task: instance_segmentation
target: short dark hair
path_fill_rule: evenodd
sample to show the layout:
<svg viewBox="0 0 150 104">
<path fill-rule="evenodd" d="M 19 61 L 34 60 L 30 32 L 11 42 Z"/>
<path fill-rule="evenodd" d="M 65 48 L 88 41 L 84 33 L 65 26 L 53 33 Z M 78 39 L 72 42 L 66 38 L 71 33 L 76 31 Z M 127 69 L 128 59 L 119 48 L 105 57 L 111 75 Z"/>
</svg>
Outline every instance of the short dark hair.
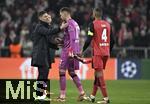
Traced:
<svg viewBox="0 0 150 104">
<path fill-rule="evenodd" d="M 38 17 L 42 16 L 44 14 L 48 12 L 45 11 L 41 11 L 38 13 Z"/>
<path fill-rule="evenodd" d="M 102 15 L 102 8 L 94 8 L 93 10 L 95 13 L 96 18 L 97 17 L 101 17 Z"/>
<path fill-rule="evenodd" d="M 64 7 L 60 9 L 60 12 L 65 12 L 63 11 L 70 13 L 71 15 L 71 11 L 70 8 L 66 7 Z"/>
</svg>

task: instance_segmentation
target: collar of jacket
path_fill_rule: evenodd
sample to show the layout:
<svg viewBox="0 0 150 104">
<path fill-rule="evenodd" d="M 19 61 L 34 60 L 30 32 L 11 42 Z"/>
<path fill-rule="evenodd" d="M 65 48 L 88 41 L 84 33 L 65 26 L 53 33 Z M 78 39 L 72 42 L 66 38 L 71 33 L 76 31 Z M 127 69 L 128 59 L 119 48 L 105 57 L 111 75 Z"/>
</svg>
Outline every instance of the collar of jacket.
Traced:
<svg viewBox="0 0 150 104">
<path fill-rule="evenodd" d="M 45 26 L 45 27 L 49 27 L 49 24 L 40 20 L 39 23 Z"/>
</svg>

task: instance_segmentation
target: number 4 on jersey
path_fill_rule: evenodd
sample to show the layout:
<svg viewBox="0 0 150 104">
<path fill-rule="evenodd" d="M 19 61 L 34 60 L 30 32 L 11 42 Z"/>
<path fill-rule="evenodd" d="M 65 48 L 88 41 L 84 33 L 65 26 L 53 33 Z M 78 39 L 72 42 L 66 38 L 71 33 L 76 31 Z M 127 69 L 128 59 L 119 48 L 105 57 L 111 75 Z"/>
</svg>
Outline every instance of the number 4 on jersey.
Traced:
<svg viewBox="0 0 150 104">
<path fill-rule="evenodd" d="M 105 27 L 102 32 L 102 40 L 105 40 L 103 41 L 107 42 L 107 31 Z"/>
</svg>

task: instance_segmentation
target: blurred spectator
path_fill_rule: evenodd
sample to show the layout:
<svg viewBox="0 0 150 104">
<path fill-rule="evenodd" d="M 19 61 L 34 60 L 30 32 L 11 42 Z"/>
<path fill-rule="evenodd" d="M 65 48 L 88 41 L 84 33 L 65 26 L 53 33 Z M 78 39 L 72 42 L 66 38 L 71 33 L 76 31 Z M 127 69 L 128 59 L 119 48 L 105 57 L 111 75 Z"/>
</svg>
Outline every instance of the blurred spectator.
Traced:
<svg viewBox="0 0 150 104">
<path fill-rule="evenodd" d="M 4 46 L 9 47 L 11 45 L 12 41 L 9 35 L 6 35 L 6 37 L 4 41 Z"/>
<path fill-rule="evenodd" d="M 81 35 L 81 44 L 85 41 L 85 36 L 82 36 L 84 33 L 86 36 L 87 27 L 92 18 L 91 14 L 92 8 L 101 6 L 104 12 L 103 13 L 103 19 L 109 20 L 107 21 L 112 23 L 111 24 L 113 29 L 113 34 L 115 38 L 116 42 L 115 46 L 118 47 L 128 47 L 132 46 L 137 47 L 149 47 L 150 45 L 150 13 L 150 0 L 0 0 L 0 47 L 2 48 L 1 55 L 4 56 L 10 56 L 10 53 L 8 48 L 9 46 L 12 42 L 16 36 L 19 37 L 21 46 L 22 44 L 23 50 L 23 56 L 30 56 L 30 55 L 32 48 L 32 43 L 30 39 L 29 29 L 31 24 L 37 21 L 37 16 L 36 16 L 39 11 L 44 10 L 48 11 L 52 16 L 53 20 L 53 25 L 57 27 L 58 25 L 61 21 L 59 15 L 59 9 L 64 6 L 67 6 L 71 8 L 73 18 L 77 21 L 80 26 L 82 30 Z M 90 53 L 89 51 L 88 54 Z"/>
<path fill-rule="evenodd" d="M 118 45 L 121 46 L 130 46 L 132 41 L 132 33 L 130 29 L 127 29 L 127 25 L 125 23 L 121 23 L 121 29 L 119 30 L 118 37 Z"/>
<path fill-rule="evenodd" d="M 10 46 L 9 48 L 10 48 L 11 57 L 14 58 L 20 58 L 21 56 L 21 45 L 19 43 L 19 37 L 15 37 L 14 41 L 13 42 Z"/>
<path fill-rule="evenodd" d="M 133 39 L 134 43 L 134 46 L 140 46 L 140 41 L 139 43 L 140 39 L 140 35 L 141 37 L 139 30 L 140 29 L 136 26 L 135 28 L 134 26 L 133 37 L 134 41 Z"/>
</svg>

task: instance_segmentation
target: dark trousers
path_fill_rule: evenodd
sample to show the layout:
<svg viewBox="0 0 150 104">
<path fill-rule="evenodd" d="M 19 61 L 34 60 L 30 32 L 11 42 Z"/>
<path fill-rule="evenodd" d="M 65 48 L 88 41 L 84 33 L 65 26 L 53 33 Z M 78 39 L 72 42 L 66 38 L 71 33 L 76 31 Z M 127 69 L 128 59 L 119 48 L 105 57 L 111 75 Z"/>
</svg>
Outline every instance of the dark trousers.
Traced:
<svg viewBox="0 0 150 104">
<path fill-rule="evenodd" d="M 39 74 L 38 75 L 38 80 L 47 80 L 48 78 L 49 71 L 49 67 L 41 66 L 39 66 L 38 69 Z"/>
<path fill-rule="evenodd" d="M 48 74 L 49 74 L 49 67 L 41 66 L 38 67 L 38 72 L 40 73 L 38 74 L 38 78 L 37 78 L 37 91 L 36 91 L 36 94 L 37 96 L 42 96 L 43 95 L 43 90 L 45 90 L 47 87 Z M 40 90 L 40 89 L 43 89 L 43 90 Z M 40 90 L 40 91 L 39 90 Z"/>
</svg>

